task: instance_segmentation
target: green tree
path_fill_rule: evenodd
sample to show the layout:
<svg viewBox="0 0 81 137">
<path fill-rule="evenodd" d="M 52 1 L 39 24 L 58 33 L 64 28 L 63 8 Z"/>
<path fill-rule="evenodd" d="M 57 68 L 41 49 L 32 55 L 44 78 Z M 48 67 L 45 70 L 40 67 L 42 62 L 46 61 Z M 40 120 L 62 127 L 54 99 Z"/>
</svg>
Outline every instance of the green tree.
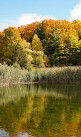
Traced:
<svg viewBox="0 0 81 137">
<path fill-rule="evenodd" d="M 58 50 L 57 50 L 61 42 L 61 36 L 59 31 L 57 31 L 59 30 L 54 28 L 52 29 L 51 29 L 48 35 L 48 37 L 45 48 L 45 52 L 49 59 L 49 64 L 50 62 L 51 66 L 53 65 L 57 65 L 59 60 L 59 55 Z"/>
<path fill-rule="evenodd" d="M 36 33 L 40 39 L 41 40 L 42 40 L 46 37 L 45 36 L 43 28 L 43 23 L 44 22 L 40 23 L 37 29 Z"/>
<path fill-rule="evenodd" d="M 43 48 L 44 47 L 46 39 L 45 38 L 45 33 L 43 27 L 43 20 L 42 23 L 39 24 L 37 29 L 36 33 L 40 39 L 42 43 Z"/>
</svg>

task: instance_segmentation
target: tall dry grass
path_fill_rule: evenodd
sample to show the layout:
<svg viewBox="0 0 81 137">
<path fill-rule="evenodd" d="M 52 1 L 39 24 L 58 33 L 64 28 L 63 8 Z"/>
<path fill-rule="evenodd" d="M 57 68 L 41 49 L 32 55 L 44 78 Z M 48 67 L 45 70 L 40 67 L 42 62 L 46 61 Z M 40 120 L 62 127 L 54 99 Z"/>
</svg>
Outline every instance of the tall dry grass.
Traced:
<svg viewBox="0 0 81 137">
<path fill-rule="evenodd" d="M 58 84 L 65 83 L 67 84 L 72 83 L 81 83 L 81 66 L 75 66 L 71 67 L 73 66 L 69 67 L 71 66 L 65 67 L 61 67 L 47 68 L 43 68 L 37 69 L 30 71 L 28 71 L 24 69 L 18 68 L 14 68 L 13 66 L 1 65 L 0 63 L 0 83 L 10 83 L 8 84 L 15 83 L 19 83 L 34 82 L 50 83 L 60 83 Z"/>
<path fill-rule="evenodd" d="M 4 65 L 0 64 L 0 83 L 10 83 L 8 84 L 13 83 L 15 83 L 26 82 L 26 78 L 27 80 L 26 76 L 28 72 L 29 71 L 27 71 L 24 69 L 19 69 L 12 66 L 7 66 L 6 64 Z"/>
<path fill-rule="evenodd" d="M 54 83 L 67 83 L 65 84 L 69 83 L 67 84 L 72 83 L 81 83 L 81 66 L 70 66 L 66 67 L 57 67 L 51 68 L 37 69 L 36 72 L 36 77 L 35 81 L 41 82 Z"/>
</svg>

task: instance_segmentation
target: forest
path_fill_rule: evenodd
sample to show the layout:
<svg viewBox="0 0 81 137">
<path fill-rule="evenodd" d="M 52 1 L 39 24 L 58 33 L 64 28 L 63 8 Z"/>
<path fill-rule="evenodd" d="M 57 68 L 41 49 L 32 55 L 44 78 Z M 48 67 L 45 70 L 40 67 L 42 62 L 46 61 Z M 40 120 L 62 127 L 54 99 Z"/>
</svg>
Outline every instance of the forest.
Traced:
<svg viewBox="0 0 81 137">
<path fill-rule="evenodd" d="M 13 65 L 15 63 L 19 64 L 21 68 L 29 69 L 29 70 L 33 68 L 52 67 L 55 66 L 70 66 L 81 65 L 81 21 L 77 20 L 75 20 L 71 22 L 64 20 L 56 20 L 49 19 L 51 20 L 44 20 L 41 22 L 35 22 L 31 24 L 27 24 L 26 26 L 22 26 L 17 28 L 13 27 L 8 27 L 10 28 L 5 29 L 1 32 L 0 33 L 0 63 L 2 64 L 6 64 L 9 66 Z"/>
</svg>

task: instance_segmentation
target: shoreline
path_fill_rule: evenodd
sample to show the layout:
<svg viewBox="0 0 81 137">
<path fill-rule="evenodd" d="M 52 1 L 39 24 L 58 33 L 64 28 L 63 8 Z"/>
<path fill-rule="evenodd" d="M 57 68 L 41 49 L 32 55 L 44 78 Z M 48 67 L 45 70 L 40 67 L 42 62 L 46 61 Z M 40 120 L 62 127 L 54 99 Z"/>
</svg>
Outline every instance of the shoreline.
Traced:
<svg viewBox="0 0 81 137">
<path fill-rule="evenodd" d="M 7 86 L 14 85 L 20 85 L 33 84 L 37 84 L 39 82 L 17 82 L 15 83 L 0 83 L 0 86 L 4 86 L 9 85 Z"/>
<path fill-rule="evenodd" d="M 61 85 L 72 85 L 76 84 L 77 85 L 81 85 L 81 83 L 79 82 L 74 82 L 66 83 L 68 82 L 63 83 L 59 83 L 47 82 L 17 82 L 15 83 L 0 83 L 0 86 L 5 86 L 18 85 L 26 85 L 30 84 L 28 85 L 35 84 L 48 84 Z"/>
</svg>

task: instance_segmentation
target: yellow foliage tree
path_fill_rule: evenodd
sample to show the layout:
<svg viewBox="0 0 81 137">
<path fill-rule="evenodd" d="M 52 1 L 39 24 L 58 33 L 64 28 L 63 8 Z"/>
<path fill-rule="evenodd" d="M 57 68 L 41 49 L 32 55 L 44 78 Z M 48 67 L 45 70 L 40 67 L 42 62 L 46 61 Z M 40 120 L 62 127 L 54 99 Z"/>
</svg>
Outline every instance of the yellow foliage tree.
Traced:
<svg viewBox="0 0 81 137">
<path fill-rule="evenodd" d="M 31 45 L 33 50 L 39 51 L 43 50 L 42 44 L 40 40 L 37 35 L 36 33 L 33 37 L 32 42 L 32 44 Z"/>
<path fill-rule="evenodd" d="M 21 65 L 19 66 L 25 67 L 26 65 L 26 55 L 24 50 L 23 49 L 23 40 L 20 35 L 19 31 L 14 27 L 13 29 L 13 27 L 9 27 L 9 28 L 4 30 L 0 35 L 0 49 L 2 52 L 2 54 L 0 54 L 1 57 L 0 62 L 3 63 L 5 62 L 6 63 L 9 65 L 11 64 L 11 65 L 15 62 L 17 62 Z"/>
</svg>

